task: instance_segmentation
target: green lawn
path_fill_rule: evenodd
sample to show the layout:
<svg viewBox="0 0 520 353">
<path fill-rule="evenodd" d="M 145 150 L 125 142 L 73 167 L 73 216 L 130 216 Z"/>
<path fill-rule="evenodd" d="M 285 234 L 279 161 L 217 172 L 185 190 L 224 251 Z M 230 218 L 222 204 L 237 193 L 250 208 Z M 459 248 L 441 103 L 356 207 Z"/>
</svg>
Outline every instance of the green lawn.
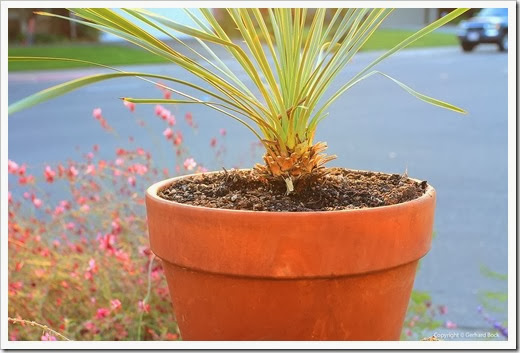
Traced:
<svg viewBox="0 0 520 353">
<path fill-rule="evenodd" d="M 366 42 L 362 49 L 363 50 L 373 50 L 390 49 L 401 41 L 412 34 L 413 34 L 413 31 L 403 30 L 381 30 L 375 32 L 373 36 Z M 448 46 L 457 45 L 458 41 L 455 35 L 451 34 L 433 32 L 411 44 L 408 48 L 415 47 L 425 47 Z"/>
<path fill-rule="evenodd" d="M 11 56 L 43 56 L 76 58 L 100 63 L 112 66 L 141 64 L 162 63 L 167 61 L 143 50 L 129 46 L 123 46 L 111 44 L 90 45 L 61 44 L 59 45 L 51 45 L 27 47 L 15 47 L 9 48 L 8 53 Z M 410 31 L 402 30 L 380 30 L 373 35 L 367 42 L 362 50 L 376 50 L 389 49 L 402 40 L 414 32 Z M 85 65 L 75 63 L 57 62 L 10 62 L 9 71 L 39 70 L 48 69 L 56 69 L 78 67 Z M 441 33 L 432 33 L 412 44 L 410 47 L 429 47 L 455 45 L 458 43 L 456 37 L 453 35 Z"/>
<path fill-rule="evenodd" d="M 27 47 L 15 47 L 7 49 L 9 56 L 31 56 L 54 57 L 62 57 L 80 59 L 112 66 L 141 64 L 162 63 L 167 61 L 139 48 L 124 45 L 92 44 L 85 45 L 63 44 L 58 45 L 47 45 Z M 89 66 L 78 63 L 72 63 L 56 61 L 28 61 L 26 62 L 10 62 L 8 67 L 9 71 L 57 69 Z"/>
</svg>

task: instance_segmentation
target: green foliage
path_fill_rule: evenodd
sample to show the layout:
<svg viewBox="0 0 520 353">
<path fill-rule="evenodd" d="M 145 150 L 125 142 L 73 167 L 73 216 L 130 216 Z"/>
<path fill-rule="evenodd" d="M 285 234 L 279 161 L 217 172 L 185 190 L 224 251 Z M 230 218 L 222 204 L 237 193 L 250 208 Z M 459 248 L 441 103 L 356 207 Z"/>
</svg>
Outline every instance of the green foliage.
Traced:
<svg viewBox="0 0 520 353">
<path fill-rule="evenodd" d="M 429 293 L 424 291 L 413 291 L 411 296 L 411 300 L 413 304 L 421 304 L 426 302 L 431 301 L 431 297 Z"/>
<path fill-rule="evenodd" d="M 503 313 L 507 311 L 507 307 L 508 293 L 500 291 L 484 291 L 482 290 L 478 292 L 479 301 L 483 307 L 489 311 L 499 313 Z M 492 270 L 488 267 L 484 265 L 481 265 L 480 270 L 481 274 L 486 277 L 492 279 L 499 281 L 507 281 L 508 275 L 497 272 Z"/>
<path fill-rule="evenodd" d="M 389 30 L 385 29 L 376 31 L 363 47 L 362 51 L 376 50 L 389 49 L 396 45 L 404 39 L 412 34 L 413 32 L 406 30 Z M 450 46 L 454 46 L 459 44 L 456 36 L 452 34 L 432 32 L 413 43 L 408 47 L 422 48 L 427 47 Z"/>
<path fill-rule="evenodd" d="M 9 56 L 22 57 L 59 57 L 85 60 L 111 66 L 143 64 L 164 63 L 167 61 L 148 52 L 135 48 L 123 45 L 111 44 L 67 44 L 39 46 L 15 47 L 9 46 L 8 51 Z M 83 67 L 93 66 L 92 64 L 80 62 L 56 61 L 14 61 L 10 60 L 8 66 L 9 71 L 41 70 L 48 69 L 57 69 Z"/>
<path fill-rule="evenodd" d="M 408 308 L 401 336 L 401 340 L 419 340 L 427 336 L 434 330 L 442 325 L 442 321 L 436 318 L 438 314 L 432 303 L 430 293 L 423 291 L 414 290 L 411 295 L 411 299 Z"/>
<path fill-rule="evenodd" d="M 479 301 L 483 307 L 489 311 L 496 312 L 502 312 L 502 313 L 506 311 L 508 294 L 504 292 L 484 291 L 479 291 L 478 295 Z"/>
<path fill-rule="evenodd" d="M 492 270 L 488 267 L 484 265 L 482 265 L 481 264 L 480 269 L 481 274 L 488 278 L 505 281 L 507 280 L 508 276 L 507 274 L 503 274 L 496 272 Z"/>
</svg>

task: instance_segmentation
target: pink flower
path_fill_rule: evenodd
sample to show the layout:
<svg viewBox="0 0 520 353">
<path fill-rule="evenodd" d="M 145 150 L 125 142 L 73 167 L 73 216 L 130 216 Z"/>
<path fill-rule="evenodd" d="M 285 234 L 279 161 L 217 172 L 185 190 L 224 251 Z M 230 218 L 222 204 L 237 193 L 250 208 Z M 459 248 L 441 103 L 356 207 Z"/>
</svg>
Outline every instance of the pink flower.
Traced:
<svg viewBox="0 0 520 353">
<path fill-rule="evenodd" d="M 118 250 L 116 250 L 115 253 L 114 252 L 116 258 L 120 261 L 124 262 L 129 260 L 130 258 L 131 257 L 127 253 L 120 249 Z"/>
<path fill-rule="evenodd" d="M 91 258 L 88 263 L 88 266 L 87 271 L 93 272 L 97 272 L 97 267 L 95 259 Z"/>
<path fill-rule="evenodd" d="M 17 173 L 18 171 L 19 166 L 18 165 L 16 162 L 9 160 L 8 161 L 8 172 L 11 173 Z"/>
<path fill-rule="evenodd" d="M 150 309 L 150 305 L 146 303 L 143 303 L 145 302 L 141 300 L 138 302 L 138 306 L 139 310 L 144 312 L 148 313 Z"/>
<path fill-rule="evenodd" d="M 215 147 L 217 143 L 217 139 L 216 138 L 212 138 L 210 141 L 210 145 L 211 147 Z"/>
<path fill-rule="evenodd" d="M 169 113 L 171 112 L 167 109 L 164 109 L 161 113 L 160 118 L 161 116 L 161 119 L 166 121 L 167 120 L 171 117 L 172 113 Z"/>
<path fill-rule="evenodd" d="M 181 144 L 183 140 L 183 136 L 181 132 L 180 131 L 176 133 L 174 139 L 173 143 L 177 146 Z"/>
<path fill-rule="evenodd" d="M 135 110 L 135 103 L 124 100 L 123 103 L 125 106 L 126 107 L 132 112 L 136 111 Z"/>
<path fill-rule="evenodd" d="M 30 184 L 34 183 L 34 176 L 30 175 L 26 176 L 19 177 L 18 181 L 20 185 Z"/>
<path fill-rule="evenodd" d="M 163 135 L 167 138 L 165 139 L 171 139 L 173 137 L 173 133 L 172 129 L 168 127 L 169 128 L 167 128 L 163 131 Z"/>
<path fill-rule="evenodd" d="M 114 251 L 115 237 L 113 234 L 108 233 L 103 236 L 98 236 L 97 241 L 98 239 L 99 245 L 99 249 L 104 250 L 106 250 L 112 252 Z"/>
<path fill-rule="evenodd" d="M 79 196 L 81 197 L 77 197 L 76 201 L 79 205 L 83 205 L 87 202 L 87 198 L 83 196 Z"/>
<path fill-rule="evenodd" d="M 179 335 L 176 333 L 172 333 L 168 332 L 166 335 L 166 339 L 169 340 L 177 340 L 179 339 Z"/>
<path fill-rule="evenodd" d="M 121 231 L 121 226 L 119 222 L 119 219 L 116 219 L 111 222 L 112 230 L 112 234 L 116 235 L 120 233 Z"/>
<path fill-rule="evenodd" d="M 26 172 L 26 165 L 24 164 L 22 164 L 18 169 L 17 171 L 20 176 L 24 176 Z"/>
<path fill-rule="evenodd" d="M 449 320 L 445 322 L 445 327 L 449 329 L 453 329 L 457 328 L 457 327 L 456 323 L 453 322 Z"/>
<path fill-rule="evenodd" d="M 98 330 L 96 326 L 93 322 L 89 321 L 87 321 L 84 325 L 87 330 L 94 333 L 95 332 Z"/>
<path fill-rule="evenodd" d="M 147 256 L 150 255 L 151 251 L 148 246 L 139 246 L 138 249 L 138 253 L 143 256 Z"/>
<path fill-rule="evenodd" d="M 101 118 L 100 121 L 100 123 L 103 129 L 110 131 L 111 131 L 111 127 L 110 127 L 105 119 Z"/>
<path fill-rule="evenodd" d="M 170 115 L 170 111 L 162 106 L 161 105 L 157 105 L 155 108 L 155 113 L 164 120 L 166 120 L 166 117 Z"/>
<path fill-rule="evenodd" d="M 446 305 L 440 305 L 438 308 L 439 312 L 441 315 L 446 314 L 448 310 L 447 309 Z"/>
<path fill-rule="evenodd" d="M 169 111 L 165 109 L 161 112 L 160 116 L 162 119 L 163 120 L 168 120 L 168 119 L 171 115 L 170 111 Z"/>
<path fill-rule="evenodd" d="M 102 127 L 103 128 L 107 130 L 111 130 L 111 128 L 108 124 L 106 120 L 104 119 L 102 115 L 102 110 L 99 108 L 97 108 L 93 110 L 93 117 L 97 120 L 98 120 L 100 124 Z"/>
<path fill-rule="evenodd" d="M 185 114 L 185 119 L 189 126 L 193 126 L 193 117 L 191 113 L 189 112 Z"/>
<path fill-rule="evenodd" d="M 121 158 L 117 158 L 115 161 L 115 165 L 120 166 L 124 164 L 124 160 Z"/>
<path fill-rule="evenodd" d="M 65 224 L 65 228 L 69 230 L 73 230 L 75 227 L 75 223 L 73 222 L 69 222 Z"/>
<path fill-rule="evenodd" d="M 136 181 L 135 177 L 131 176 L 127 178 L 127 180 L 128 184 L 132 186 L 136 186 Z"/>
<path fill-rule="evenodd" d="M 34 198 L 33 203 L 36 208 L 40 208 L 42 205 L 42 201 L 39 199 L 38 198 Z"/>
<path fill-rule="evenodd" d="M 184 162 L 184 168 L 189 171 L 193 170 L 196 166 L 197 164 L 194 160 L 193 158 L 187 158 Z"/>
<path fill-rule="evenodd" d="M 86 213 L 87 212 L 90 210 L 90 206 L 87 204 L 83 204 L 80 208 L 81 211 Z"/>
<path fill-rule="evenodd" d="M 220 135 L 222 136 L 226 136 L 227 131 L 225 130 L 227 129 L 221 128 L 219 131 Z"/>
<path fill-rule="evenodd" d="M 70 178 L 75 178 L 79 173 L 77 169 L 73 166 L 71 166 L 68 171 L 68 174 Z"/>
<path fill-rule="evenodd" d="M 176 120 L 174 115 L 169 115 L 166 120 L 167 120 L 168 124 L 168 125 L 173 126 L 176 124 Z"/>
<path fill-rule="evenodd" d="M 12 201 L 12 195 L 10 191 L 8 191 L 8 202 L 11 203 Z"/>
<path fill-rule="evenodd" d="M 147 173 L 148 172 L 148 168 L 145 165 L 137 163 L 128 168 L 129 172 L 134 173 L 141 175 L 143 175 Z"/>
<path fill-rule="evenodd" d="M 19 290 L 23 288 L 23 283 L 21 281 L 17 281 L 9 284 L 9 289 L 15 293 Z"/>
<path fill-rule="evenodd" d="M 94 174 L 95 170 L 95 165 L 91 164 L 89 164 L 86 169 L 85 173 L 86 175 L 90 174 Z"/>
<path fill-rule="evenodd" d="M 98 120 L 102 118 L 102 112 L 101 108 L 95 108 L 93 111 L 93 117 Z"/>
<path fill-rule="evenodd" d="M 55 336 L 48 334 L 50 333 L 45 332 L 41 337 L 41 341 L 55 341 L 57 340 Z"/>
<path fill-rule="evenodd" d="M 54 178 L 56 174 L 55 170 L 54 172 L 51 167 L 47 165 L 45 168 L 44 173 L 45 178 L 47 182 L 52 183 L 54 180 Z"/>
<path fill-rule="evenodd" d="M 115 311 L 116 310 L 120 309 L 121 307 L 121 303 L 119 299 L 113 299 L 115 300 L 111 300 L 110 303 L 111 309 Z"/>
<path fill-rule="evenodd" d="M 164 99 L 170 99 L 171 97 L 171 92 L 167 90 L 165 90 L 163 91 Z"/>
<path fill-rule="evenodd" d="M 102 319 L 106 317 L 110 314 L 110 310 L 106 308 L 99 308 L 98 310 L 97 308 L 96 318 L 98 319 Z"/>
</svg>

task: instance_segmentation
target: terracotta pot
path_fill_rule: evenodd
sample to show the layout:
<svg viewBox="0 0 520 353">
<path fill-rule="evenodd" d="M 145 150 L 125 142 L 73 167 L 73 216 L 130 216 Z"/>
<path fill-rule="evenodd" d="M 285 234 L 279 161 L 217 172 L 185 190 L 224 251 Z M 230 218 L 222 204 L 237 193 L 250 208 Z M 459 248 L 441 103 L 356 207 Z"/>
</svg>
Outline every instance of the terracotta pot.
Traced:
<svg viewBox="0 0 520 353">
<path fill-rule="evenodd" d="M 154 184 L 147 190 L 146 201 L 151 249 L 163 262 L 175 313 L 183 340 L 399 340 L 415 276 L 417 263 L 430 249 L 435 203 L 435 190 L 429 186 L 424 195 L 417 199 L 396 205 L 375 208 L 324 212 L 265 212 L 216 209 L 179 204 L 159 198 L 156 192 L 172 183 L 175 178 Z"/>
</svg>

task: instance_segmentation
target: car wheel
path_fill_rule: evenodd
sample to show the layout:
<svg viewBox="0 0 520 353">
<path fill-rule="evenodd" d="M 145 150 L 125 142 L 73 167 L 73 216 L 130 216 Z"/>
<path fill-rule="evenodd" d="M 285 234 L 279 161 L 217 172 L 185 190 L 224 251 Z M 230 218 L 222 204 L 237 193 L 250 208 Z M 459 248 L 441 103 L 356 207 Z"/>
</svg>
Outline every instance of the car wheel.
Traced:
<svg viewBox="0 0 520 353">
<path fill-rule="evenodd" d="M 464 52 L 470 52 L 474 49 L 475 45 L 476 44 L 471 43 L 463 42 L 462 41 L 461 46 Z"/>
<path fill-rule="evenodd" d="M 502 51 L 507 51 L 508 49 L 508 35 L 507 33 L 503 35 L 498 44 L 499 50 Z"/>
</svg>

